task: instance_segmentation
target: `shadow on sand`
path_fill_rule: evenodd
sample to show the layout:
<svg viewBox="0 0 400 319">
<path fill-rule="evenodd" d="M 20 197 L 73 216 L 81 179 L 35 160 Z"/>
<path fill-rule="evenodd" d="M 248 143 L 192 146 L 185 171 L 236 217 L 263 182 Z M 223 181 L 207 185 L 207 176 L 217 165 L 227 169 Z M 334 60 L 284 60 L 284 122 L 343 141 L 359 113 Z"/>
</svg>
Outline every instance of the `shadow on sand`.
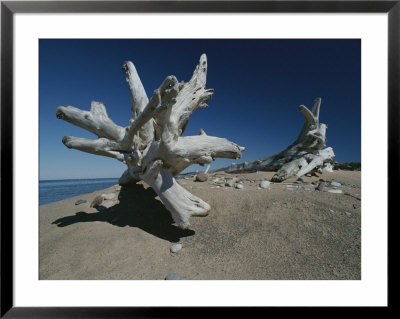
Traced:
<svg viewBox="0 0 400 319">
<path fill-rule="evenodd" d="M 63 217 L 56 220 L 51 224 L 57 224 L 58 227 L 65 227 L 76 223 L 100 221 L 107 222 L 116 226 L 121 227 L 127 226 L 139 228 L 153 235 L 165 240 L 172 242 L 178 242 L 180 238 L 195 235 L 194 231 L 189 229 L 183 230 L 173 225 L 173 220 L 170 214 L 165 208 L 161 202 L 155 198 L 157 195 L 150 187 L 144 188 L 142 184 L 135 184 L 128 187 L 122 187 L 118 197 L 119 203 L 110 208 L 106 208 L 102 206 L 97 207 L 98 212 L 92 213 L 78 212 L 74 215 Z"/>
</svg>

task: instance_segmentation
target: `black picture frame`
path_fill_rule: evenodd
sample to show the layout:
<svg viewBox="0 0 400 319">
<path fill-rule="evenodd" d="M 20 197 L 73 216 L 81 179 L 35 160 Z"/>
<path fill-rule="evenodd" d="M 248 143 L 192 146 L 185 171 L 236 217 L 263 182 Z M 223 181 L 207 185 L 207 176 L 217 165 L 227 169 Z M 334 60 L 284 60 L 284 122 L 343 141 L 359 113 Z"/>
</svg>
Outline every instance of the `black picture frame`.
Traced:
<svg viewBox="0 0 400 319">
<path fill-rule="evenodd" d="M 400 1 L 370 1 L 366 0 L 354 1 L 264 1 L 259 1 L 1 1 L 1 314 L 1 318 L 114 318 L 157 317 L 186 317 L 206 311 L 215 315 L 226 315 L 225 307 L 196 309 L 195 313 L 191 307 L 156 307 L 152 308 L 136 307 L 14 307 L 13 300 L 13 162 L 13 26 L 14 13 L 101 13 L 136 12 L 182 13 L 203 12 L 209 13 L 220 12 L 241 12 L 252 13 L 259 12 L 300 13 L 388 13 L 388 134 L 388 166 L 390 173 L 388 177 L 388 218 L 391 218 L 389 213 L 394 204 L 394 187 L 399 179 L 399 129 L 398 125 L 400 97 Z M 235 314 L 245 313 L 246 308 L 235 309 Z M 390 308 L 390 297 L 388 302 Z"/>
</svg>

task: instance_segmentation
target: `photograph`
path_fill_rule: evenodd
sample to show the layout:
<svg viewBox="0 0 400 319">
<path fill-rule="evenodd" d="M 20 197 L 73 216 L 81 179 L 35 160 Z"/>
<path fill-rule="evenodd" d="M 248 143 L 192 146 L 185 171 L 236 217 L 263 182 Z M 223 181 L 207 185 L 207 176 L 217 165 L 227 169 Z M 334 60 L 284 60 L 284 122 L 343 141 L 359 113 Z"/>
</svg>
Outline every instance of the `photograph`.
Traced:
<svg viewBox="0 0 400 319">
<path fill-rule="evenodd" d="M 256 38 L 114 39 L 102 38 L 42 38 L 38 40 L 39 198 L 39 251 L 38 280 L 361 280 L 361 54 L 362 40 L 358 38 Z"/>
</svg>

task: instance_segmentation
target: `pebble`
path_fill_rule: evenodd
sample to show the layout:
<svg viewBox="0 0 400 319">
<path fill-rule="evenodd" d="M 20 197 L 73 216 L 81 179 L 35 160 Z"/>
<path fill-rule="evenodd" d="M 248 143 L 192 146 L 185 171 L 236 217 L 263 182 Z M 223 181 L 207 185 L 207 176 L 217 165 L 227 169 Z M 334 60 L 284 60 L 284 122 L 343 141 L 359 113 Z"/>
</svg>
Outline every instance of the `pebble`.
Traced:
<svg viewBox="0 0 400 319">
<path fill-rule="evenodd" d="M 298 182 L 304 183 L 304 180 L 302 178 L 298 178 L 297 181 Z"/>
<path fill-rule="evenodd" d="M 351 215 L 351 213 L 347 212 L 345 212 L 346 216 L 350 217 Z"/>
<path fill-rule="evenodd" d="M 113 206 L 114 204 L 114 202 L 110 200 L 107 200 L 103 202 L 102 205 L 103 206 L 107 208 L 109 208 Z"/>
<path fill-rule="evenodd" d="M 352 234 L 355 230 L 353 228 L 349 228 L 349 232 L 352 232 Z"/>
<path fill-rule="evenodd" d="M 288 190 L 297 190 L 298 188 L 298 186 L 292 185 L 287 185 L 286 188 Z"/>
<path fill-rule="evenodd" d="M 173 253 L 175 253 L 181 250 L 182 248 L 182 244 L 175 244 L 171 246 L 170 251 Z"/>
<path fill-rule="evenodd" d="M 213 180 L 214 183 L 219 184 L 224 184 L 225 182 L 225 180 L 220 178 L 217 178 Z"/>
<path fill-rule="evenodd" d="M 178 274 L 174 273 L 169 273 L 165 278 L 165 280 L 181 280 L 181 278 Z"/>
<path fill-rule="evenodd" d="M 302 254 L 302 252 L 303 251 L 299 250 L 295 252 L 298 254 Z"/>
<path fill-rule="evenodd" d="M 231 179 L 227 179 L 225 183 L 225 186 L 232 187 L 234 186 L 236 179 L 234 178 L 229 178 Z"/>
<path fill-rule="evenodd" d="M 270 184 L 270 182 L 265 180 L 263 182 L 262 180 L 259 184 L 259 187 L 265 189 L 265 188 L 269 188 Z"/>
<path fill-rule="evenodd" d="M 332 213 L 334 213 L 334 210 L 330 209 L 328 210 Z"/>
<path fill-rule="evenodd" d="M 79 205 L 83 203 L 86 203 L 88 201 L 80 199 L 76 201 L 75 204 L 75 205 Z"/>
<path fill-rule="evenodd" d="M 325 185 L 325 183 L 324 182 L 320 182 L 316 188 L 317 191 L 322 191 Z"/>
<path fill-rule="evenodd" d="M 235 187 L 237 189 L 243 189 L 243 185 L 241 184 L 236 184 Z"/>
<path fill-rule="evenodd" d="M 93 200 L 90 206 L 91 207 L 96 207 L 100 205 L 103 201 L 104 200 L 103 196 L 96 196 Z"/>
<path fill-rule="evenodd" d="M 342 193 L 342 190 L 336 189 L 332 189 L 327 192 L 334 193 Z"/>
<path fill-rule="evenodd" d="M 104 194 L 102 195 L 105 200 L 111 200 L 115 198 L 116 194 L 111 193 L 109 194 Z"/>
<path fill-rule="evenodd" d="M 332 186 L 335 187 L 339 187 L 342 185 L 340 183 L 333 181 L 329 184 Z"/>
<path fill-rule="evenodd" d="M 204 173 L 198 173 L 195 178 L 195 181 L 202 182 L 204 182 L 208 180 L 208 176 Z"/>
</svg>

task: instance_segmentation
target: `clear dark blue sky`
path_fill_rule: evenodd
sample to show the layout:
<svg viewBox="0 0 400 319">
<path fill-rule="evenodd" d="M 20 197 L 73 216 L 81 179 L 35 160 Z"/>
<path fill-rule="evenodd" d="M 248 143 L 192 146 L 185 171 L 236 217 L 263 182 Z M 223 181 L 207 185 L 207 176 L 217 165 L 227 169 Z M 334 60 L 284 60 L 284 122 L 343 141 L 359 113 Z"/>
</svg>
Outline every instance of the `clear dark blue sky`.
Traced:
<svg viewBox="0 0 400 319">
<path fill-rule="evenodd" d="M 39 63 L 40 99 L 39 103 L 40 179 L 119 177 L 127 166 L 114 159 L 98 156 L 66 148 L 61 141 L 63 136 L 68 135 L 80 137 L 95 138 L 93 134 L 55 117 L 56 107 L 63 105 L 71 105 L 88 111 L 92 100 L 104 102 L 110 117 L 116 124 L 127 126 L 131 117 L 129 91 L 121 66 L 127 59 L 134 63 L 149 97 L 168 75 L 175 75 L 179 81 L 188 81 L 202 53 L 206 53 L 208 58 L 207 88 L 213 88 L 215 92 L 206 109 L 198 109 L 190 119 L 184 135 L 197 135 L 201 127 L 209 135 L 224 137 L 247 148 L 238 163 L 271 155 L 285 148 L 295 140 L 304 122 L 298 107 L 301 103 L 310 108 L 315 97 L 322 97 L 320 121 L 327 124 L 327 145 L 334 148 L 336 162 L 361 161 L 361 40 L 342 40 L 274 40 L 101 40 L 54 40 L 46 39 L 39 42 Z M 235 161 L 217 158 L 210 169 L 227 166 Z M 185 171 L 192 171 L 205 169 L 194 164 Z"/>
</svg>

